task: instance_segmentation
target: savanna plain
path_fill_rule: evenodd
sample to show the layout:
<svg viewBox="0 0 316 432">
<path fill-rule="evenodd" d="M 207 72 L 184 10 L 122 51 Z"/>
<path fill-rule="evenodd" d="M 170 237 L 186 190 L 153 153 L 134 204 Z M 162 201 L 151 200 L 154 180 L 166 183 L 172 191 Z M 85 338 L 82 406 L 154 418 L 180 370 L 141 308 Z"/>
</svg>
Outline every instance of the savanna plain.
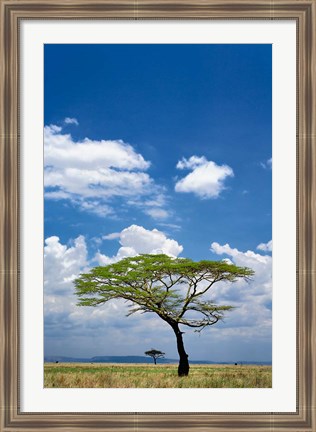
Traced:
<svg viewBox="0 0 316 432">
<path fill-rule="evenodd" d="M 49 388 L 272 388 L 272 366 L 246 365 L 213 365 L 191 364 L 189 376 L 185 377 L 178 377 L 176 364 L 123 364 L 97 363 L 93 364 L 79 363 L 44 363 L 44 387 Z"/>
</svg>

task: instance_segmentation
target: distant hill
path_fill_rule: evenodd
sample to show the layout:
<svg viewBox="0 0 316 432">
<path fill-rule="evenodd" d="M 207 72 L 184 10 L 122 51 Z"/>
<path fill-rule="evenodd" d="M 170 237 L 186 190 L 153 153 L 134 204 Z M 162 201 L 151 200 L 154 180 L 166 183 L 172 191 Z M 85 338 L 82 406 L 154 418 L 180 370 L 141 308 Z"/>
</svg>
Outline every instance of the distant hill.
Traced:
<svg viewBox="0 0 316 432">
<path fill-rule="evenodd" d="M 80 358 L 60 356 L 44 356 L 44 363 L 52 363 L 56 362 L 63 363 L 153 363 L 153 361 L 150 357 L 144 356 L 97 356 L 90 358 Z M 232 364 L 236 363 L 239 365 L 271 365 L 271 362 L 246 361 L 226 362 L 219 362 L 200 360 L 190 360 L 190 364 Z M 179 359 L 173 359 L 163 358 L 158 360 L 158 363 L 163 364 L 169 364 L 178 363 Z"/>
</svg>

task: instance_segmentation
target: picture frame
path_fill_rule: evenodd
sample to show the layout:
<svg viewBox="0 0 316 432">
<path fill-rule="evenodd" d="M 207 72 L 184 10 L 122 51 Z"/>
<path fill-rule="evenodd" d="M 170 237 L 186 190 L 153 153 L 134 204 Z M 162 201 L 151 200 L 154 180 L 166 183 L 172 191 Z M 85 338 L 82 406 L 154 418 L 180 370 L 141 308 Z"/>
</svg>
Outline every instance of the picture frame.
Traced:
<svg viewBox="0 0 316 432">
<path fill-rule="evenodd" d="M 276 0 L 272 3 L 264 0 L 208 0 L 201 2 L 181 0 L 172 2 L 168 0 L 123 1 L 103 0 L 92 2 L 81 0 L 64 2 L 55 0 L 37 1 L 0 0 L 1 43 L 0 48 L 1 67 L 0 72 L 0 143 L 1 178 L 0 182 L 1 214 L 0 258 L 1 262 L 0 319 L 0 398 L 1 402 L 0 417 L 0 432 L 42 430 L 119 431 L 213 431 L 247 430 L 276 431 L 292 430 L 298 432 L 312 431 L 316 429 L 315 347 L 315 256 L 314 247 L 316 243 L 314 205 L 316 199 L 313 169 L 316 164 L 315 148 L 316 130 L 315 110 L 316 106 L 316 79 L 315 42 L 316 4 L 314 0 Z M 20 166 L 19 85 L 20 78 L 19 35 L 20 20 L 74 19 L 169 20 L 173 19 L 216 20 L 295 20 L 297 32 L 297 259 L 297 403 L 296 412 L 286 413 L 140 413 L 23 413 L 20 408 L 20 381 L 19 377 L 20 357 L 19 309 L 20 299 L 20 253 L 19 244 L 20 232 L 19 199 Z"/>
</svg>

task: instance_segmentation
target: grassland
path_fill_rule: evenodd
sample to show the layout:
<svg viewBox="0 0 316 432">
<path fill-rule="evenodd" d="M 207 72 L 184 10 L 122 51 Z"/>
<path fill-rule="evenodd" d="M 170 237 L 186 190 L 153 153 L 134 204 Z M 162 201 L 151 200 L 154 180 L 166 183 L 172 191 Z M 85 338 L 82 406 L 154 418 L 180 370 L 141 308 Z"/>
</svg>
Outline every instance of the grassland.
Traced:
<svg viewBox="0 0 316 432">
<path fill-rule="evenodd" d="M 177 373 L 177 364 L 113 364 L 57 363 L 45 363 L 44 368 L 44 387 L 49 388 L 268 388 L 272 386 L 272 366 L 232 365 L 204 365 L 194 364 L 190 366 L 190 373 L 188 377 L 178 378 Z"/>
</svg>

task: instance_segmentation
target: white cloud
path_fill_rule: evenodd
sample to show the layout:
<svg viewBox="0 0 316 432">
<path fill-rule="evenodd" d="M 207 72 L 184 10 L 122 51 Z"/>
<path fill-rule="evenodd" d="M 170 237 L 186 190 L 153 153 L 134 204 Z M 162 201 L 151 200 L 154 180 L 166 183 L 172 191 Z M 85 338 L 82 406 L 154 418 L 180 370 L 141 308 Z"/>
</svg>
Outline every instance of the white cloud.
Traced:
<svg viewBox="0 0 316 432">
<path fill-rule="evenodd" d="M 45 351 L 51 354 L 64 355 L 79 355 L 80 349 L 84 349 L 84 355 L 88 357 L 99 354 L 103 355 L 108 352 L 106 346 L 111 346 L 111 354 L 118 350 L 124 336 L 121 330 L 124 317 L 128 311 L 127 306 L 123 301 L 110 302 L 99 308 L 80 307 L 76 306 L 78 300 L 76 296 L 73 281 L 80 273 L 89 271 L 88 253 L 85 238 L 81 235 L 73 241 L 71 245 L 62 244 L 58 237 L 53 236 L 45 239 L 44 256 L 44 302 L 45 324 Z M 127 322 L 134 336 L 140 331 L 144 324 L 144 319 L 135 317 Z M 108 332 L 104 331 L 101 338 L 96 329 L 105 328 Z M 135 344 L 135 337 L 132 337 L 133 341 Z"/>
<path fill-rule="evenodd" d="M 168 228 L 169 228 L 176 231 L 179 231 L 183 228 L 180 225 L 171 223 L 167 223 L 159 222 L 158 225 L 161 226 Z"/>
<path fill-rule="evenodd" d="M 121 247 L 115 256 L 109 257 L 99 252 L 96 253 L 94 258 L 96 262 L 98 262 L 99 265 L 104 266 L 117 262 L 125 258 L 129 257 L 133 257 L 137 255 L 137 254 L 134 248 L 130 247 Z"/>
<path fill-rule="evenodd" d="M 144 205 L 148 207 L 162 207 L 166 205 L 166 197 L 163 191 L 162 193 L 159 193 L 153 198 L 147 200 L 143 202 L 143 206 Z"/>
<path fill-rule="evenodd" d="M 268 159 L 268 160 L 264 162 L 260 162 L 260 165 L 263 167 L 261 168 L 268 169 L 272 169 L 272 158 Z"/>
<path fill-rule="evenodd" d="M 44 257 L 45 279 L 44 291 L 45 323 L 45 354 L 91 357 L 95 355 L 122 355 L 131 354 L 142 355 L 145 350 L 159 343 L 170 358 L 177 358 L 176 346 L 172 332 L 167 324 L 153 314 L 135 314 L 127 319 L 128 306 L 123 300 L 114 300 L 96 308 L 76 306 L 77 298 L 74 293 L 73 281 L 80 273 L 89 271 L 91 264 L 88 259 L 88 250 L 85 238 L 81 235 L 69 244 L 63 244 L 57 236 L 45 239 Z M 226 315 L 225 321 L 202 332 L 201 339 L 187 328 L 185 338 L 185 344 L 191 359 L 231 360 L 237 355 L 236 360 L 269 358 L 271 335 L 271 311 L 268 306 L 271 301 L 271 257 L 258 254 L 251 251 L 242 252 L 227 245 L 213 243 L 212 248 L 219 255 L 225 254 L 230 257 L 230 261 L 242 266 L 247 265 L 257 271 L 254 279 L 251 283 L 215 284 L 212 297 L 220 303 L 236 305 L 236 309 Z M 115 257 L 123 257 L 136 253 L 146 253 L 155 250 L 161 252 L 160 248 L 175 254 L 182 252 L 182 247 L 175 241 L 166 237 L 162 232 L 155 230 L 151 231 L 135 225 L 124 229 L 119 235 L 121 247 Z M 109 264 L 100 253 L 100 264 Z M 113 233 L 113 238 L 118 238 L 118 233 Z"/>
<path fill-rule="evenodd" d="M 243 252 L 235 248 L 231 248 L 229 244 L 221 245 L 219 243 L 213 242 L 211 246 L 211 251 L 218 255 L 228 255 L 229 262 L 238 266 L 251 268 L 255 272 L 250 282 L 245 282 L 241 280 L 233 284 L 223 284 L 221 283 L 214 285 L 213 295 L 220 300 L 237 307 L 230 313 L 225 321 L 225 329 L 224 333 L 228 331 L 229 327 L 236 327 L 236 333 L 239 329 L 247 328 L 246 332 L 249 337 L 255 337 L 260 327 L 260 335 L 263 337 L 271 337 L 272 314 L 271 310 L 272 298 L 272 257 L 268 255 L 261 255 L 250 250 Z"/>
<path fill-rule="evenodd" d="M 50 129 L 52 133 L 56 133 L 56 134 L 62 131 L 62 127 L 55 125 L 54 126 L 53 124 L 49 126 Z"/>
<path fill-rule="evenodd" d="M 63 292 L 69 288 L 69 284 L 88 263 L 87 258 L 87 249 L 85 240 L 83 236 L 76 238 L 72 245 L 68 247 L 60 243 L 60 239 L 56 236 L 52 236 L 45 240 L 44 253 L 44 272 L 45 276 L 44 280 L 45 292 Z"/>
<path fill-rule="evenodd" d="M 260 243 L 257 247 L 257 249 L 264 251 L 268 251 L 271 252 L 272 250 L 272 240 L 268 241 L 270 242 L 264 243 Z"/>
<path fill-rule="evenodd" d="M 64 120 L 64 123 L 67 124 L 73 124 L 78 126 L 79 124 L 78 120 L 75 118 L 66 117 Z"/>
<path fill-rule="evenodd" d="M 177 169 L 190 169 L 193 171 L 178 181 L 175 186 L 176 192 L 190 193 L 190 192 L 195 194 L 201 198 L 217 198 L 225 188 L 224 183 L 227 177 L 233 177 L 234 175 L 232 168 L 227 165 L 217 165 L 214 161 L 209 161 L 203 156 L 201 157 L 193 156 L 188 159 L 183 158 L 182 160 L 177 163 Z"/>
<path fill-rule="evenodd" d="M 235 261 L 241 261 L 244 263 L 247 261 L 250 263 L 256 262 L 260 262 L 265 263 L 270 260 L 270 257 L 263 255 L 257 254 L 254 252 L 250 250 L 243 252 L 240 251 L 236 248 L 231 248 L 229 244 L 221 245 L 216 242 L 213 242 L 211 246 L 211 250 L 215 253 L 219 255 L 224 254 L 226 254 L 232 257 L 234 257 Z M 235 263 L 238 265 L 241 265 L 239 264 Z"/>
<path fill-rule="evenodd" d="M 171 256 L 177 256 L 183 251 L 183 247 L 178 244 L 178 242 L 172 239 L 168 239 L 163 232 L 159 231 L 156 229 L 151 230 L 147 230 L 143 227 L 135 225 L 131 225 L 130 227 L 124 229 L 121 233 L 120 239 L 120 243 L 124 246 L 128 246 L 132 247 L 139 253 L 164 253 Z"/>
<path fill-rule="evenodd" d="M 186 158 L 182 158 L 182 160 L 178 161 L 178 162 L 176 166 L 177 169 L 194 169 L 198 167 L 199 166 L 204 165 L 209 162 L 207 160 L 204 156 L 200 157 L 196 156 L 192 156 L 187 160 Z"/>
<path fill-rule="evenodd" d="M 117 232 L 106 235 L 102 236 L 102 239 L 105 240 L 111 240 L 120 238 L 120 233 L 115 233 Z"/>
<path fill-rule="evenodd" d="M 44 179 L 45 189 L 45 197 L 49 199 L 61 199 L 68 200 L 82 210 L 102 216 L 113 214 L 113 210 L 109 207 L 109 201 L 114 198 L 121 197 L 128 199 L 130 203 L 142 197 L 142 201 L 145 205 L 145 211 L 154 218 L 161 219 L 168 217 L 169 212 L 162 208 L 165 204 L 164 194 L 161 187 L 155 184 L 153 180 L 146 171 L 150 166 L 150 162 L 145 160 L 141 154 L 137 153 L 132 146 L 120 140 L 102 140 L 98 141 L 87 138 L 80 141 L 74 141 L 70 134 L 63 133 L 61 128 L 54 125 L 44 127 L 44 139 L 45 171 Z M 161 211 L 154 211 L 158 206 Z"/>
<path fill-rule="evenodd" d="M 163 220 L 169 217 L 169 213 L 168 211 L 164 209 L 158 208 L 152 207 L 154 208 L 150 208 L 143 211 L 154 219 L 159 220 Z"/>
<path fill-rule="evenodd" d="M 136 225 L 132 225 L 124 229 L 119 233 L 114 233 L 105 237 L 109 238 L 119 238 L 121 246 L 115 256 L 109 257 L 98 252 L 95 257 L 96 261 L 100 264 L 105 265 L 118 261 L 126 257 L 135 256 L 139 254 L 158 254 L 163 253 L 170 256 L 176 257 L 183 251 L 183 247 L 175 240 L 167 238 L 164 233 L 156 229 L 148 230 L 141 226 Z"/>
<path fill-rule="evenodd" d="M 98 141 L 87 138 L 77 142 L 73 140 L 70 134 L 61 133 L 61 128 L 51 125 L 44 128 L 45 150 L 45 164 L 49 166 L 53 166 L 60 169 L 65 168 L 92 170 L 111 168 L 123 170 L 145 170 L 151 165 L 140 154 L 136 153 L 132 146 L 120 140 L 102 140 Z"/>
<path fill-rule="evenodd" d="M 45 192 L 45 198 L 55 200 L 67 199 L 70 198 L 70 194 L 62 190 L 57 190 L 53 191 Z"/>
<path fill-rule="evenodd" d="M 112 208 L 106 204 L 99 200 L 90 200 L 90 201 L 79 199 L 77 200 L 73 200 L 73 203 L 76 203 L 80 209 L 80 210 L 89 212 L 97 215 L 101 217 L 111 216 L 115 216 Z"/>
<path fill-rule="evenodd" d="M 172 216 L 172 211 L 166 209 L 167 205 L 167 198 L 165 192 L 165 188 L 160 186 L 156 187 L 157 195 L 152 196 L 148 199 L 134 199 L 128 200 L 128 204 L 141 208 L 144 213 L 150 216 L 154 219 L 158 221 L 164 220 Z"/>
<path fill-rule="evenodd" d="M 95 355 L 125 355 L 129 353 L 142 355 L 155 338 L 166 341 L 175 353 L 176 347 L 170 328 L 153 314 L 136 314 L 128 318 L 124 317 L 129 311 L 127 303 L 123 300 L 115 300 L 96 308 L 76 306 L 78 300 L 76 296 L 73 281 L 81 273 L 90 271 L 91 263 L 88 259 L 88 252 L 85 238 L 81 235 L 69 245 L 63 244 L 56 235 L 45 239 L 44 256 L 44 302 L 45 324 L 45 354 L 91 357 Z M 150 236 L 152 240 L 152 248 L 160 244 L 168 250 L 176 250 L 177 243 L 167 238 L 156 230 L 150 231 L 134 226 L 122 231 L 121 236 L 121 243 L 135 246 L 122 246 L 117 253 L 117 258 L 135 255 L 135 250 L 147 250 L 150 246 Z M 100 265 L 106 265 L 110 263 L 100 253 Z M 141 236 L 144 240 L 145 246 L 141 246 Z M 130 332 L 125 332 L 127 326 Z M 178 250 L 183 249 L 178 245 Z"/>
</svg>

